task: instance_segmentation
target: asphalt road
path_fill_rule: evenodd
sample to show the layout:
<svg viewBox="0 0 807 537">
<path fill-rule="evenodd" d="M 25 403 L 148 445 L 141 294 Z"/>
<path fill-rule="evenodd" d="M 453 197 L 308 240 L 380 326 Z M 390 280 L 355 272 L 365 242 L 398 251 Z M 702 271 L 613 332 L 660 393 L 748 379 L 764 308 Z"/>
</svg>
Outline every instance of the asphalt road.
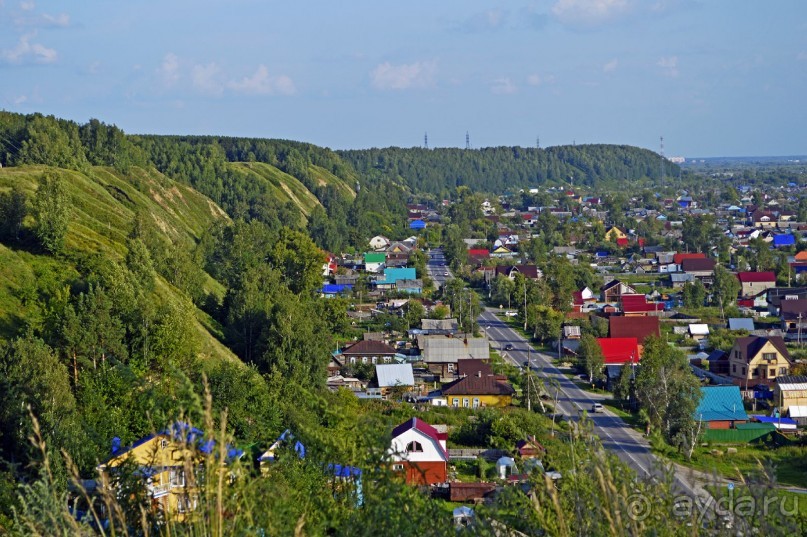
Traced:
<svg viewBox="0 0 807 537">
<path fill-rule="evenodd" d="M 651 451 L 648 443 L 643 435 L 628 426 L 623 420 L 606 409 L 599 413 L 591 412 L 592 404 L 607 398 L 605 396 L 585 391 L 553 365 L 551 356 L 532 350 L 525 338 L 511 328 L 495 314 L 495 310 L 489 309 L 480 315 L 479 322 L 489 339 L 493 347 L 498 349 L 503 358 L 514 365 L 522 367 L 529 361 L 531 368 L 539 378 L 543 379 L 550 398 L 554 401 L 556 388 L 550 384 L 549 379 L 557 380 L 558 392 L 556 412 L 575 420 L 579 419 L 583 412 L 587 412 L 594 429 L 594 433 L 598 435 L 604 448 L 609 449 L 641 476 L 654 476 L 660 479 L 664 473 L 664 465 Z M 675 479 L 676 492 L 686 494 L 692 497 L 701 496 L 706 493 L 701 487 L 693 486 L 680 472 L 676 472 Z M 507 345 L 512 345 L 512 350 L 503 350 Z"/>
<path fill-rule="evenodd" d="M 429 251 L 429 258 L 427 262 L 427 271 L 429 276 L 433 281 L 437 289 L 441 288 L 445 283 L 447 281 L 453 278 L 449 268 L 448 268 L 442 249 L 436 248 Z"/>
</svg>

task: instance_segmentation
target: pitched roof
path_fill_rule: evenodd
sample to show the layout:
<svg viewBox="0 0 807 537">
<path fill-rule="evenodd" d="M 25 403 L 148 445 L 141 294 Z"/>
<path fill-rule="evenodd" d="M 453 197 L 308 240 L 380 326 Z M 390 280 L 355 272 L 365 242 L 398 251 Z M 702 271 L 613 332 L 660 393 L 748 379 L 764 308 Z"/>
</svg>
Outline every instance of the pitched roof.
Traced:
<svg viewBox="0 0 807 537">
<path fill-rule="evenodd" d="M 365 263 L 383 263 L 386 259 L 386 253 L 364 253 L 364 259 Z"/>
<path fill-rule="evenodd" d="M 370 340 L 362 340 L 350 346 L 341 353 L 344 355 L 393 355 L 397 353 L 396 349 L 380 341 Z"/>
<path fill-rule="evenodd" d="M 464 377 L 447 384 L 443 387 L 442 392 L 445 395 L 512 395 L 516 392 L 507 381 L 501 380 L 492 375 L 474 375 Z"/>
<path fill-rule="evenodd" d="M 737 278 L 743 283 L 776 282 L 776 274 L 771 271 L 766 271 L 764 272 L 737 272 Z"/>
<path fill-rule="evenodd" d="M 755 329 L 754 322 L 753 318 L 728 318 L 728 326 L 729 330 L 746 330 L 750 332 Z"/>
<path fill-rule="evenodd" d="M 780 390 L 807 390 L 807 376 L 799 375 L 787 375 L 777 377 L 777 383 Z"/>
<path fill-rule="evenodd" d="M 784 358 L 789 362 L 791 361 L 789 352 L 782 337 L 776 336 L 767 337 L 755 336 L 741 337 L 736 339 L 735 344 L 744 357 L 746 363 L 749 363 L 759 352 L 762 347 L 769 341 Z"/>
<path fill-rule="evenodd" d="M 396 438 L 405 432 L 412 429 L 416 430 L 428 437 L 434 440 L 440 451 L 444 456 L 446 460 L 449 458 L 447 452 L 440 442 L 441 436 L 437 429 L 419 418 L 415 417 L 395 427 L 392 432 L 392 438 Z"/>
<path fill-rule="evenodd" d="M 705 259 L 706 255 L 702 253 L 676 253 L 673 257 L 673 263 L 680 265 L 684 259 Z"/>
<path fill-rule="evenodd" d="M 702 258 L 704 259 L 684 259 L 681 264 L 682 270 L 686 272 L 701 271 L 713 271 L 716 264 L 716 261 L 713 259 Z"/>
<path fill-rule="evenodd" d="M 484 360 L 480 359 L 467 359 L 465 360 L 459 360 L 457 368 L 457 372 L 459 376 L 471 376 L 481 372 L 482 375 L 492 375 L 493 373 L 491 366 Z"/>
<path fill-rule="evenodd" d="M 807 319 L 807 301 L 804 297 L 799 299 L 791 300 L 782 300 L 780 304 L 780 314 L 784 320 L 792 320 L 802 318 Z"/>
<path fill-rule="evenodd" d="M 639 351 L 637 338 L 633 337 L 625 338 L 598 338 L 597 341 L 600 346 L 603 353 L 605 364 L 620 364 L 634 361 L 638 363 L 641 357 Z"/>
<path fill-rule="evenodd" d="M 402 386 L 414 386 L 415 383 L 413 373 L 412 364 L 379 364 L 375 366 L 378 383 L 379 388 Z"/>
<path fill-rule="evenodd" d="M 417 341 L 424 361 L 430 363 L 455 363 L 460 360 L 473 358 L 482 359 L 489 359 L 490 355 L 489 343 L 486 338 L 468 338 L 419 335 Z"/>
<path fill-rule="evenodd" d="M 660 337 L 660 325 L 659 318 L 654 316 L 634 317 L 613 316 L 609 318 L 609 334 L 611 338 L 636 338 L 639 342 L 643 342 L 647 337 L 654 336 Z"/>
<path fill-rule="evenodd" d="M 739 386 L 733 385 L 727 385 L 725 386 L 707 386 L 701 387 L 701 400 L 695 412 L 695 419 L 699 421 L 748 421 L 748 416 L 744 409 L 743 402 Z"/>
</svg>

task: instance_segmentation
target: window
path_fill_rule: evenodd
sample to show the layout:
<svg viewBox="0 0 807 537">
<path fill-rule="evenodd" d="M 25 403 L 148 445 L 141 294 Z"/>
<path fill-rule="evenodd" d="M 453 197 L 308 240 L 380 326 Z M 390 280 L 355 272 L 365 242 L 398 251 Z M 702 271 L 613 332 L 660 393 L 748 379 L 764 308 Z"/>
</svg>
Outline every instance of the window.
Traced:
<svg viewBox="0 0 807 537">
<path fill-rule="evenodd" d="M 410 453 L 419 453 L 423 452 L 423 450 L 422 445 L 418 442 L 416 441 L 412 441 L 408 443 L 406 447 L 406 451 Z"/>
<path fill-rule="evenodd" d="M 781 367 L 779 370 L 779 375 L 786 375 L 787 373 L 787 368 L 785 367 Z"/>
<path fill-rule="evenodd" d="M 746 375 L 746 368 L 744 365 L 742 368 L 742 373 L 741 373 L 742 375 Z"/>
<path fill-rule="evenodd" d="M 350 357 L 350 362 L 351 364 L 355 364 L 356 362 L 356 357 Z"/>
<path fill-rule="evenodd" d="M 403 471 L 404 467 L 404 465 L 402 464 L 393 464 L 392 469 L 394 471 Z"/>
<path fill-rule="evenodd" d="M 468 408 L 469 406 L 469 399 L 467 398 L 463 398 L 463 406 L 464 408 Z"/>
<path fill-rule="evenodd" d="M 197 504 L 196 498 L 191 499 L 188 495 L 182 495 L 177 498 L 177 511 L 180 513 L 190 512 L 196 508 Z"/>
<path fill-rule="evenodd" d="M 736 364 L 732 364 L 732 373 L 736 373 Z"/>
<path fill-rule="evenodd" d="M 763 359 L 767 361 L 776 361 L 776 353 L 763 353 Z"/>
<path fill-rule="evenodd" d="M 447 371 L 449 372 L 453 372 L 454 370 L 454 365 L 453 363 L 449 363 L 448 365 L 447 363 Z"/>
<path fill-rule="evenodd" d="M 775 368 L 771 368 L 769 372 L 769 377 L 772 378 L 776 376 L 776 372 Z"/>
<path fill-rule="evenodd" d="M 365 355 L 363 358 L 362 356 L 362 362 L 363 364 L 367 364 L 368 363 L 368 359 Z"/>
<path fill-rule="evenodd" d="M 184 470 L 181 468 L 171 468 L 169 474 L 170 483 L 171 487 L 185 487 L 185 479 Z"/>
<path fill-rule="evenodd" d="M 372 357 L 371 359 L 373 365 L 374 363 L 374 366 L 377 362 L 377 357 Z"/>
<path fill-rule="evenodd" d="M 453 398 L 452 402 L 452 406 L 455 407 L 459 407 L 459 398 Z"/>
<path fill-rule="evenodd" d="M 162 449 L 166 449 L 168 446 L 168 440 L 166 439 L 161 439 L 160 444 L 160 448 Z"/>
<path fill-rule="evenodd" d="M 480 402 L 479 398 L 474 398 L 473 401 L 473 408 L 479 408 L 480 404 Z"/>
</svg>

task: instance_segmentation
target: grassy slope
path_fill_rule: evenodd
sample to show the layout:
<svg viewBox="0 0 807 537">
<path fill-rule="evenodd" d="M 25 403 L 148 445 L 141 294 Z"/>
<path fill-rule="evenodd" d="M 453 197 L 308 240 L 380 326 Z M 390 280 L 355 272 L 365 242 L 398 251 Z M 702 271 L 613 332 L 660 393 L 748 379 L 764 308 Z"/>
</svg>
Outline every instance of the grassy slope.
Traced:
<svg viewBox="0 0 807 537">
<path fill-rule="evenodd" d="M 351 184 L 333 174 L 329 171 L 323 168 L 313 165 L 309 169 L 309 171 L 319 186 L 332 185 L 338 189 L 343 194 L 350 197 L 351 199 L 355 198 L 356 194 L 353 186 L 357 180 L 356 178 L 353 179 L 353 183 Z"/>
<path fill-rule="evenodd" d="M 85 173 L 67 170 L 57 170 L 67 178 L 73 206 L 73 211 L 66 239 L 67 251 L 103 252 L 120 261 L 126 255 L 125 240 L 130 230 L 135 211 L 139 210 L 151 216 L 159 229 L 172 240 L 191 243 L 200 237 L 204 230 L 214 221 L 227 218 L 226 214 L 209 199 L 188 187 L 174 182 L 155 172 L 135 168 L 127 179 L 111 169 L 96 167 Z M 21 328 L 23 320 L 34 314 L 31 291 L 36 282 L 46 278 L 59 288 L 78 275 L 68 260 L 11 249 L 0 244 L 0 336 L 9 336 Z M 18 183 L 32 197 L 37 180 L 49 168 L 40 166 L 0 169 L 0 192 Z M 234 355 L 210 334 L 217 331 L 214 321 L 197 310 L 197 325 L 202 338 L 202 354 L 213 359 L 237 359 Z M 158 279 L 160 294 L 166 299 L 179 299 L 181 293 L 164 280 Z M 209 290 L 221 295 L 224 288 L 210 277 L 207 283 Z"/>
</svg>

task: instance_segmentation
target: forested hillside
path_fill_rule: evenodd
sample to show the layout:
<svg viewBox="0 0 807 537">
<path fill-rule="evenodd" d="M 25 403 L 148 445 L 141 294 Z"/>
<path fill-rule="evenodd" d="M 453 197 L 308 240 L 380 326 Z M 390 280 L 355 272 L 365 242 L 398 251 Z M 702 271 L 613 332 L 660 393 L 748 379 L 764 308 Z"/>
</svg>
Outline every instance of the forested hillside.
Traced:
<svg viewBox="0 0 807 537">
<path fill-rule="evenodd" d="M 438 195 L 452 191 L 459 186 L 466 186 L 475 191 L 499 193 L 510 189 L 565 184 L 584 185 L 592 187 L 613 187 L 623 181 L 656 180 L 661 174 L 659 155 L 651 151 L 630 146 L 597 144 L 553 147 L 544 149 L 513 147 L 496 147 L 471 150 L 452 148 L 425 149 L 421 148 L 395 148 L 341 151 L 337 153 L 362 174 L 375 173 L 400 181 L 415 192 L 426 192 Z M 677 166 L 668 162 L 665 174 L 678 175 Z"/>
</svg>

